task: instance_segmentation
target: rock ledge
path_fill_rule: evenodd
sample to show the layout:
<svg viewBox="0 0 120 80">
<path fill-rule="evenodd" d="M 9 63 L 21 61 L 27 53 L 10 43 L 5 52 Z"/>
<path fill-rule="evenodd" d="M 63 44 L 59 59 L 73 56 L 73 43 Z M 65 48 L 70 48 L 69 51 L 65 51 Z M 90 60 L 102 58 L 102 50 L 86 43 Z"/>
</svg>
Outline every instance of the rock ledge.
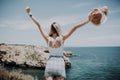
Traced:
<svg viewBox="0 0 120 80">
<path fill-rule="evenodd" d="M 43 47 L 39 47 L 32 45 L 28 45 L 12 44 L 2 44 L 4 43 L 0 44 L 0 63 L 4 63 L 6 65 L 10 65 L 15 66 L 22 67 L 26 68 L 24 67 L 31 68 L 45 68 L 47 62 L 49 57 L 49 53 L 47 48 Z M 64 56 L 65 64 L 66 64 L 66 68 L 70 68 L 71 67 L 71 63 L 69 59 L 70 58 L 68 58 Z"/>
</svg>

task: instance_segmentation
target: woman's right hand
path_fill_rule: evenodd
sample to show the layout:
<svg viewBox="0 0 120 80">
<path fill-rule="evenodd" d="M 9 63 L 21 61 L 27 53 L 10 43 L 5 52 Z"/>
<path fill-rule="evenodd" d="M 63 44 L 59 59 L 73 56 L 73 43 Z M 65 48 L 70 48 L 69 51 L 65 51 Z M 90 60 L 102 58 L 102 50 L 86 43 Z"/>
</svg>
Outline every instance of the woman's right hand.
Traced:
<svg viewBox="0 0 120 80">
<path fill-rule="evenodd" d="M 26 13 L 29 14 L 30 12 L 30 7 L 26 7 Z"/>
<path fill-rule="evenodd" d="M 89 14 L 88 16 L 88 20 L 91 21 L 92 21 L 93 17 L 92 14 Z"/>
</svg>

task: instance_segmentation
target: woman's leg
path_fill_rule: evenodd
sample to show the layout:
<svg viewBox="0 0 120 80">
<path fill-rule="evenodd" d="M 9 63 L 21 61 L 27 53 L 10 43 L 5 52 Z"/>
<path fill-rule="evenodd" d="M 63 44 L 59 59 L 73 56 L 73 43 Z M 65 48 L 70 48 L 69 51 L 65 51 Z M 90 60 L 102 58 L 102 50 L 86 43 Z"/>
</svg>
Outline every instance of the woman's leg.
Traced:
<svg viewBox="0 0 120 80">
<path fill-rule="evenodd" d="M 56 80 L 64 80 L 64 78 L 58 77 L 56 77 Z"/>
<path fill-rule="evenodd" d="M 51 76 L 47 76 L 49 77 L 45 77 L 45 80 L 53 80 L 53 77 Z"/>
<path fill-rule="evenodd" d="M 61 80 L 64 80 L 64 78 L 61 78 Z"/>
</svg>

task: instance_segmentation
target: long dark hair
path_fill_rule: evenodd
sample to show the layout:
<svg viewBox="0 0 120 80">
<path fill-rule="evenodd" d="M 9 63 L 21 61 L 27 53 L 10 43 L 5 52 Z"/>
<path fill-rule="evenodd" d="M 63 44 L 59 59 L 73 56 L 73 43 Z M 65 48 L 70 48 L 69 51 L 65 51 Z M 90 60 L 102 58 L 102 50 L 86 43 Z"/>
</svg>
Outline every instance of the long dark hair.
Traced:
<svg viewBox="0 0 120 80">
<path fill-rule="evenodd" d="M 54 25 L 55 24 L 57 23 L 55 22 L 54 21 L 51 25 L 50 32 L 49 31 L 49 36 L 53 37 L 51 36 L 55 33 L 56 33 L 58 37 L 59 35 Z"/>
</svg>

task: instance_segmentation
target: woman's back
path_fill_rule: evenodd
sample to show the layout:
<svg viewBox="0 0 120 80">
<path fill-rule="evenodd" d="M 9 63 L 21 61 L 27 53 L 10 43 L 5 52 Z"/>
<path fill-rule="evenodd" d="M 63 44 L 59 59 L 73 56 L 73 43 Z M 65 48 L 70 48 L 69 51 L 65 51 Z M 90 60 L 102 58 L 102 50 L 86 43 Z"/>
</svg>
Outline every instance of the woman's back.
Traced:
<svg viewBox="0 0 120 80">
<path fill-rule="evenodd" d="M 50 54 L 50 56 L 63 56 L 63 37 L 61 36 L 59 36 L 54 39 L 53 37 L 49 37 L 48 40 L 48 47 Z"/>
</svg>

